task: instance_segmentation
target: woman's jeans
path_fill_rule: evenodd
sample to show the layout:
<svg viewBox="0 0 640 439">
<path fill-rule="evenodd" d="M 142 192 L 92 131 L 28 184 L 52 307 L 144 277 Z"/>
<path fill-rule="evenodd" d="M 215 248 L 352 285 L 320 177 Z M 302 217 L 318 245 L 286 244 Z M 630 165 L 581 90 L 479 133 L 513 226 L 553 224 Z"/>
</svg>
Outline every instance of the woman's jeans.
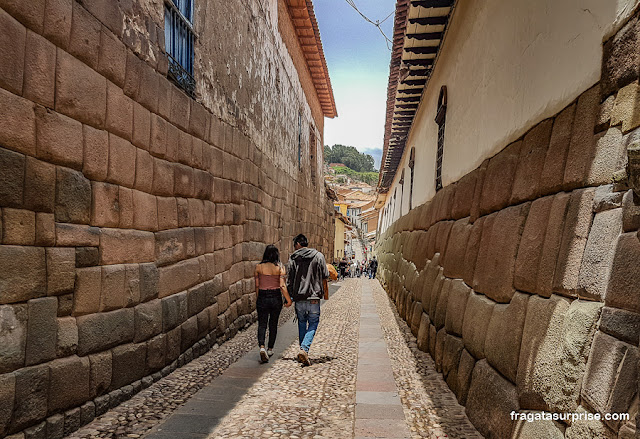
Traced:
<svg viewBox="0 0 640 439">
<path fill-rule="evenodd" d="M 259 290 L 257 302 L 258 324 L 258 342 L 259 346 L 264 346 L 267 327 L 269 327 L 269 339 L 268 348 L 271 349 L 274 347 L 277 334 L 279 316 L 283 306 L 283 302 L 280 289 L 275 290 Z"/>
<path fill-rule="evenodd" d="M 309 350 L 319 323 L 320 315 L 320 300 L 305 300 L 295 302 L 295 308 L 298 321 L 299 339 L 301 347 L 304 351 L 308 352 Z"/>
</svg>

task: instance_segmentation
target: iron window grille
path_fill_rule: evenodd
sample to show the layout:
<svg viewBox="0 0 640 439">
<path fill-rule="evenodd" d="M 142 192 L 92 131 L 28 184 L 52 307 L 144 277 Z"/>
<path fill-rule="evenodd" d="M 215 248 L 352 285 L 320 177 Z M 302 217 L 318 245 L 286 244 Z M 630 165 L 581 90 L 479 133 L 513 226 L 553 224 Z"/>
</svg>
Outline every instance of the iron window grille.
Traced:
<svg viewBox="0 0 640 439">
<path fill-rule="evenodd" d="M 443 188 L 442 181 L 442 169 L 444 145 L 444 137 L 446 116 L 447 98 L 447 87 L 442 85 L 438 101 L 438 109 L 435 121 L 438 125 L 438 131 L 436 163 L 436 192 Z"/>
<path fill-rule="evenodd" d="M 415 147 L 412 147 L 410 151 L 410 155 L 409 166 L 411 174 L 410 183 L 409 209 L 410 210 L 412 210 L 412 203 L 413 191 L 414 179 L 415 169 L 414 171 L 415 163 Z"/>
<path fill-rule="evenodd" d="M 195 95 L 195 81 L 193 75 L 194 47 L 195 34 L 193 28 L 193 0 L 165 0 L 165 47 L 168 57 L 169 63 L 168 76 L 191 96 Z"/>
</svg>

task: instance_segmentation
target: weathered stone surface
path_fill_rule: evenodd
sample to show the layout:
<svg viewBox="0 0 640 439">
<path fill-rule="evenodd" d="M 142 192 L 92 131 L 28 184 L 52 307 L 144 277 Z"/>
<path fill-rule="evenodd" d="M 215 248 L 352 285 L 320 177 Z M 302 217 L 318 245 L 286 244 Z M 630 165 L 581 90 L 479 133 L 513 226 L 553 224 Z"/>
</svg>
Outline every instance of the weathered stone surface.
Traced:
<svg viewBox="0 0 640 439">
<path fill-rule="evenodd" d="M 80 405 L 89 399 L 90 395 L 90 362 L 88 357 L 82 357 L 72 356 L 70 357 L 56 360 L 50 363 L 49 368 L 50 375 L 49 398 L 49 404 L 48 409 L 50 414 L 51 413 Z"/>
<path fill-rule="evenodd" d="M 467 243 L 467 249 L 466 247 L 463 268 L 463 279 L 467 285 L 473 285 L 473 281 L 479 248 L 480 248 L 481 239 L 483 231 L 483 226 L 487 217 L 482 217 L 475 221 L 472 226 Z"/>
<path fill-rule="evenodd" d="M 163 319 L 162 317 L 163 328 L 163 332 L 167 332 L 184 322 L 188 318 L 187 311 L 187 292 L 182 292 L 162 299 Z"/>
<path fill-rule="evenodd" d="M 518 394 L 521 407 L 527 409 L 570 412 L 577 409 L 580 384 L 584 371 L 590 343 L 601 308 L 600 303 L 577 301 L 571 302 L 567 299 L 554 295 L 549 299 L 533 296 L 529 297 L 520 353 L 517 377 Z"/>
<path fill-rule="evenodd" d="M 632 48 L 637 46 L 640 39 L 640 24 L 635 16 L 626 23 L 624 27 L 617 32 L 609 40 L 605 42 L 603 49 L 602 72 L 602 77 L 600 85 L 600 92 L 602 97 L 608 96 L 638 78 L 639 72 L 640 58 L 638 52 Z"/>
<path fill-rule="evenodd" d="M 536 293 L 547 298 L 552 294 L 553 287 L 553 283 L 558 255 L 562 241 L 562 234 L 565 224 L 565 219 L 570 197 L 568 193 L 560 193 L 554 196 L 549 214 L 548 221 L 543 243 L 537 275 L 537 282 Z"/>
<path fill-rule="evenodd" d="M 484 349 L 486 334 L 494 308 L 495 303 L 484 296 L 471 291 L 467 304 L 463 322 L 462 335 L 465 347 L 474 357 L 480 359 L 485 357 L 485 353 Z"/>
<path fill-rule="evenodd" d="M 106 229 L 102 230 L 100 237 L 100 247 L 101 263 L 105 265 L 123 263 L 150 262 L 154 261 L 155 247 L 154 233 L 134 230 Z"/>
<path fill-rule="evenodd" d="M 529 209 L 530 203 L 509 207 L 498 212 L 491 228 L 491 233 L 486 241 L 483 233 L 474 278 L 474 290 L 485 294 L 490 298 L 501 303 L 509 302 L 515 291 L 513 284 L 516 257 L 521 236 Z M 486 250 L 481 247 L 488 246 Z"/>
<path fill-rule="evenodd" d="M 26 37 L 27 33 L 25 27 L 7 12 L 3 10 L 0 16 L 0 21 L 2 29 L 0 36 L 2 43 L 0 46 L 0 57 L 3 65 L 0 71 L 0 86 L 5 89 L 15 94 L 21 95 L 24 83 L 23 78 L 25 53 Z"/>
<path fill-rule="evenodd" d="M 530 130 L 525 136 L 520 150 L 518 163 L 513 182 L 510 204 L 516 204 L 537 198 L 540 194 L 540 180 L 546 158 L 552 131 L 553 119 L 546 119 Z"/>
<path fill-rule="evenodd" d="M 422 305 L 420 301 L 416 301 L 411 304 L 409 319 L 411 331 L 416 338 L 421 324 L 422 309 Z"/>
<path fill-rule="evenodd" d="M 476 362 L 472 355 L 465 349 L 463 349 L 460 358 L 457 375 L 458 382 L 456 395 L 459 403 L 462 405 L 466 405 L 469 388 L 471 383 L 472 373 Z"/>
<path fill-rule="evenodd" d="M 466 285 L 462 280 L 458 279 L 451 281 L 451 287 L 450 287 L 446 313 L 445 326 L 447 333 L 458 336 L 462 336 L 463 324 L 467 303 L 471 293 L 471 288 Z"/>
<path fill-rule="evenodd" d="M 45 295 L 46 293 L 46 267 L 45 250 L 41 248 L 17 246 L 0 246 L 0 303 L 9 303 L 20 302 Z"/>
<path fill-rule="evenodd" d="M 36 246 L 52 246 L 56 243 L 55 228 L 55 222 L 53 214 L 41 213 L 36 213 Z"/>
<path fill-rule="evenodd" d="M 451 209 L 451 215 L 453 219 L 458 219 L 470 216 L 476 185 L 478 179 L 479 171 L 475 170 L 463 176 L 457 183 L 457 185 L 453 199 Z"/>
<path fill-rule="evenodd" d="M 513 383 L 516 382 L 520 349 L 529 295 L 521 293 L 516 293 L 509 304 L 499 304 L 495 305 L 487 330 L 484 348 L 487 360 L 492 366 Z"/>
<path fill-rule="evenodd" d="M 140 301 L 144 302 L 150 299 L 157 297 L 158 293 L 158 285 L 159 275 L 157 267 L 154 263 L 139 264 L 139 271 L 140 281 L 139 285 L 140 293 Z"/>
<path fill-rule="evenodd" d="M 515 386 L 499 375 L 484 359 L 477 362 L 473 370 L 471 382 L 466 405 L 466 412 L 470 420 L 484 437 L 506 438 L 510 437 L 514 423 L 511 419 L 510 412 L 519 410 L 518 399 Z"/>
<path fill-rule="evenodd" d="M 458 387 L 458 366 L 460 362 L 461 353 L 465 349 L 461 338 L 447 334 L 446 333 L 443 350 L 442 372 L 449 387 L 457 394 L 459 390 Z"/>
<path fill-rule="evenodd" d="M 49 387 L 49 368 L 46 364 L 19 369 L 15 373 L 15 402 L 13 415 L 9 430 L 13 432 L 17 432 L 29 426 L 46 417 L 47 413 L 47 403 Z"/>
<path fill-rule="evenodd" d="M 612 209 L 618 208 L 622 206 L 622 200 L 624 193 L 622 192 L 613 192 L 613 184 L 608 184 L 600 186 L 595 189 L 594 198 L 594 205 L 593 209 L 596 213 Z"/>
<path fill-rule="evenodd" d="M 109 158 L 107 176 L 107 181 L 116 184 L 130 188 L 134 186 L 135 178 L 136 154 L 136 147 L 127 140 L 113 134 L 109 132 Z"/>
<path fill-rule="evenodd" d="M 548 223 L 549 214 L 551 210 L 554 198 L 552 196 L 536 199 L 531 205 L 525 224 L 518 250 L 515 267 L 514 282 L 514 287 L 519 290 L 528 292 L 535 293 L 538 275 L 538 269 Z"/>
<path fill-rule="evenodd" d="M 640 207 L 639 202 L 634 201 L 633 191 L 630 190 L 624 193 L 622 202 L 623 214 L 623 231 L 626 232 L 634 231 L 640 229 Z"/>
<path fill-rule="evenodd" d="M 181 326 L 181 344 L 183 352 L 190 348 L 197 341 L 198 337 L 198 324 L 197 317 L 193 316 L 185 321 Z M 235 322 L 235 317 L 230 320 Z M 231 311 L 234 307 L 233 306 L 229 308 Z"/>
<path fill-rule="evenodd" d="M 605 333 L 613 336 L 627 343 L 637 346 L 640 340 L 640 314 L 620 309 L 615 308 L 603 307 L 602 312 L 599 329 Z"/>
<path fill-rule="evenodd" d="M 483 185 L 479 208 L 480 214 L 483 215 L 499 210 L 505 207 L 509 204 L 513 182 L 518 164 L 520 151 L 522 142 L 518 141 L 510 145 L 489 160 Z"/>
<path fill-rule="evenodd" d="M 48 295 L 58 295 L 66 293 L 73 292 L 75 283 L 75 249 L 71 248 L 46 248 L 47 266 L 47 289 Z"/>
<path fill-rule="evenodd" d="M 145 372 L 146 358 L 146 343 L 139 344 L 129 344 L 115 347 L 112 352 L 113 371 L 110 389 L 118 389 L 124 386 L 142 378 Z"/>
<path fill-rule="evenodd" d="M 124 308 L 126 305 L 125 288 L 126 270 L 126 266 L 120 264 L 118 265 L 111 265 L 103 266 L 101 274 L 102 278 L 101 283 L 100 311 L 109 311 Z"/>
<path fill-rule="evenodd" d="M 47 418 L 46 422 L 47 426 L 47 431 L 48 439 L 62 439 L 64 436 L 64 414 L 57 414 Z"/>
<path fill-rule="evenodd" d="M 0 435 L 6 434 L 9 423 L 10 422 L 14 404 L 15 396 L 15 374 L 0 374 Z"/>
<path fill-rule="evenodd" d="M 65 412 L 64 425 L 64 435 L 67 436 L 80 428 L 81 424 L 81 411 L 79 407 L 72 409 Z"/>
<path fill-rule="evenodd" d="M 605 298 L 605 302 L 607 306 L 624 309 L 635 312 L 640 313 L 640 297 L 637 292 L 637 287 L 640 281 L 640 266 L 638 262 L 640 259 L 640 242 L 635 233 L 626 233 L 619 236 L 617 242 Z"/>
<path fill-rule="evenodd" d="M 58 167 L 56 171 L 56 191 L 55 218 L 57 222 L 84 224 L 89 224 L 91 216 L 91 206 L 92 194 L 90 182 L 80 172 L 72 170 L 66 168 Z"/>
<path fill-rule="evenodd" d="M 77 270 L 76 275 L 75 289 L 73 309 L 73 315 L 79 315 L 97 312 L 100 308 L 100 303 L 102 275 L 101 267 L 90 267 Z"/>
<path fill-rule="evenodd" d="M 587 403 L 601 413 L 628 413 L 632 399 L 637 391 L 638 361 L 638 347 L 630 345 L 601 332 L 596 332 L 588 362 L 581 395 Z M 617 422 L 610 421 L 610 426 L 617 426 Z"/>
<path fill-rule="evenodd" d="M 467 246 L 472 227 L 469 223 L 468 218 L 464 218 L 457 221 L 453 224 L 447 246 L 443 261 L 444 275 L 450 278 L 455 278 L 462 279 L 465 267 L 464 265 Z"/>
<path fill-rule="evenodd" d="M 28 306 L 25 303 L 18 305 L 4 305 L 0 306 L 0 373 L 10 372 L 24 366 L 25 362 L 25 353 L 27 334 Z"/>
<path fill-rule="evenodd" d="M 200 265 L 197 259 L 193 258 L 165 267 L 159 268 L 159 298 L 165 297 L 187 289 L 200 281 Z"/>
<path fill-rule="evenodd" d="M 64 317 L 57 319 L 57 330 L 56 353 L 56 357 L 64 357 L 75 354 L 77 350 L 78 338 L 78 330 L 75 317 Z"/>
<path fill-rule="evenodd" d="M 452 280 L 445 278 L 444 279 L 441 290 L 437 296 L 437 300 L 434 308 L 434 312 L 429 315 L 432 316 L 432 320 L 437 329 L 439 330 L 444 327 L 446 318 L 446 314 L 448 305 L 449 294 L 451 289 Z"/>
<path fill-rule="evenodd" d="M 429 327 L 430 323 L 428 315 L 422 311 L 420 319 L 420 324 L 417 337 L 417 344 L 419 349 L 424 352 L 428 352 L 429 336 Z"/>
<path fill-rule="evenodd" d="M 603 300 L 606 292 L 610 272 L 614 259 L 617 239 L 622 231 L 622 209 L 602 211 L 596 214 L 588 236 L 578 280 L 579 290 L 579 295 L 601 301 Z"/>
<path fill-rule="evenodd" d="M 165 366 L 166 362 L 166 349 L 167 337 L 165 334 L 161 334 L 147 341 L 147 355 L 146 360 L 147 366 L 147 370 L 151 372 L 159 370 Z"/>
<path fill-rule="evenodd" d="M 438 372 L 442 372 L 442 362 L 444 347 L 444 342 L 447 336 L 446 332 L 444 328 L 436 331 L 435 342 L 435 348 L 434 353 L 435 351 L 434 360 L 436 365 L 436 369 Z"/>
<path fill-rule="evenodd" d="M 577 103 L 570 144 L 568 149 L 563 184 L 563 189 L 568 190 L 583 186 L 586 184 L 595 155 L 596 145 L 596 138 L 593 134 L 595 124 L 599 109 L 599 90 L 597 85 L 582 94 L 579 98 Z"/>
<path fill-rule="evenodd" d="M 159 298 L 142 304 L 135 307 L 135 327 L 134 342 L 137 343 L 148 339 L 160 333 L 163 328 L 163 318 L 162 302 Z"/>
<path fill-rule="evenodd" d="M 557 439 L 564 439 L 565 426 L 562 423 L 551 420 L 536 419 L 535 416 L 543 416 L 543 412 L 527 411 L 524 410 L 518 413 L 531 418 L 533 421 L 525 420 L 516 420 L 514 427 L 512 437 L 522 439 L 536 439 L 540 438 Z"/>
<path fill-rule="evenodd" d="M 26 168 L 24 192 L 24 207 L 32 211 L 52 213 L 54 209 L 55 194 L 56 172 L 54 165 L 41 161 L 31 157 L 26 157 Z"/>
<path fill-rule="evenodd" d="M 101 233 L 101 229 L 94 227 L 84 225 L 61 223 L 55 223 L 55 241 L 57 246 L 98 246 Z"/>
<path fill-rule="evenodd" d="M 565 439 L 588 439 L 592 438 L 613 439 L 619 437 L 601 421 L 593 419 L 589 420 L 585 419 L 573 421 L 565 432 Z M 593 415 L 593 412 L 588 411 L 583 407 L 578 407 L 577 413 L 584 416 L 590 413 Z"/>
<path fill-rule="evenodd" d="M 92 203 L 91 224 L 100 227 L 118 227 L 120 219 L 119 190 L 118 186 L 113 184 L 98 182 L 92 182 L 93 199 Z"/>
<path fill-rule="evenodd" d="M 78 347 L 78 354 L 83 355 L 107 349 L 120 344 L 132 341 L 134 334 L 134 309 L 122 309 L 105 313 L 92 314 L 78 317 L 77 321 L 79 334 Z"/>
<path fill-rule="evenodd" d="M 31 365 L 47 361 L 56 357 L 57 326 L 56 317 L 57 319 L 58 301 L 56 297 L 47 297 L 30 300 L 28 303 L 28 315 L 26 355 L 26 365 Z"/>
<path fill-rule="evenodd" d="M 106 392 L 110 388 L 112 376 L 112 355 L 111 350 L 88 356 L 90 363 L 90 397 L 93 398 Z"/>
<path fill-rule="evenodd" d="M 24 245 L 34 246 L 36 236 L 35 217 L 35 213 L 28 210 L 8 208 L 4 208 L 2 212 L 3 244 Z"/>
</svg>

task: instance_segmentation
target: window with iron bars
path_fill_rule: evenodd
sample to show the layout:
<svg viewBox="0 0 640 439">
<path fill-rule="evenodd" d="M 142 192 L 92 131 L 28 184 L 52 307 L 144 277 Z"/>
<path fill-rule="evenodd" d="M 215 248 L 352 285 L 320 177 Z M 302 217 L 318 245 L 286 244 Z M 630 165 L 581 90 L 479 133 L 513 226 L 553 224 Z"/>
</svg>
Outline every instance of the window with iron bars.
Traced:
<svg viewBox="0 0 640 439">
<path fill-rule="evenodd" d="M 190 95 L 194 97 L 195 89 L 195 81 L 193 77 L 194 44 L 195 36 L 193 28 L 193 0 L 165 0 L 165 47 L 169 61 L 169 65 L 168 76 L 178 85 Z"/>
<path fill-rule="evenodd" d="M 442 169 L 444 145 L 444 137 L 446 116 L 447 98 L 447 87 L 442 85 L 438 101 L 438 107 L 435 121 L 438 125 L 437 153 L 436 158 L 436 192 L 443 188 L 442 181 Z"/>
</svg>

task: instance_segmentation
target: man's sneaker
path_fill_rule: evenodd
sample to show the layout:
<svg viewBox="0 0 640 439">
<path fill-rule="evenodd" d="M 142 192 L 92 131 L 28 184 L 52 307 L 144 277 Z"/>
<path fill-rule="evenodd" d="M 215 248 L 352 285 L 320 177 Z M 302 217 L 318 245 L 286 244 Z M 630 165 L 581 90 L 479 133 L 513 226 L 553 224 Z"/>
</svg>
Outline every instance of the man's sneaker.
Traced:
<svg viewBox="0 0 640 439">
<path fill-rule="evenodd" d="M 261 349 L 260 347 L 260 354 L 261 362 L 265 363 L 269 361 L 269 358 L 267 352 L 263 346 Z"/>
<path fill-rule="evenodd" d="M 273 350 L 274 349 L 268 349 L 267 352 L 268 356 L 271 357 L 272 357 L 274 353 Z"/>
<path fill-rule="evenodd" d="M 309 361 L 308 353 L 302 349 L 301 349 L 297 357 L 298 361 L 304 365 L 306 366 L 310 366 L 311 364 L 310 359 Z"/>
</svg>

